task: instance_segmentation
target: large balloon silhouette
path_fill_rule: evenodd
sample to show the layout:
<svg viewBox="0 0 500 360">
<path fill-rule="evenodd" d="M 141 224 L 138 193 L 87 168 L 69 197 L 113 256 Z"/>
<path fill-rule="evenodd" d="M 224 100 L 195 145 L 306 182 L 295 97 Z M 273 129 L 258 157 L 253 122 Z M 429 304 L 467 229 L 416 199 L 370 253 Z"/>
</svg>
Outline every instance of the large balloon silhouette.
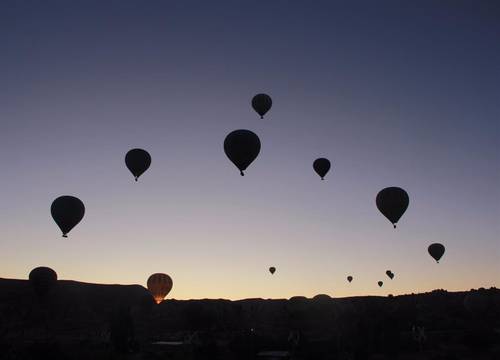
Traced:
<svg viewBox="0 0 500 360">
<path fill-rule="evenodd" d="M 408 207 L 409 203 L 409 197 L 406 191 L 398 187 L 389 187 L 385 188 L 378 193 L 376 197 L 376 205 L 380 212 L 393 224 L 394 228 L 396 228 L 396 224 L 404 213 Z"/>
<path fill-rule="evenodd" d="M 173 283 L 171 278 L 169 275 L 162 273 L 155 273 L 150 276 L 147 281 L 147 287 L 154 299 L 157 304 L 163 301 L 164 299 L 172 289 Z"/>
<path fill-rule="evenodd" d="M 394 274 L 391 270 L 387 270 L 386 273 L 387 276 L 392 280 L 394 278 Z"/>
<path fill-rule="evenodd" d="M 439 261 L 444 254 L 445 252 L 445 246 L 439 243 L 432 243 L 428 248 L 428 253 L 435 259 L 438 264 L 439 262 Z"/>
<path fill-rule="evenodd" d="M 244 171 L 256 158 L 260 152 L 261 144 L 257 135 L 251 131 L 242 129 L 231 132 L 227 135 L 224 142 L 224 150 L 227 156 L 240 171 L 241 176 L 244 176 Z"/>
<path fill-rule="evenodd" d="M 29 281 L 35 292 L 39 297 L 43 297 L 56 285 L 57 281 L 57 275 L 55 271 L 50 268 L 46 267 L 37 267 L 32 270 L 29 274 Z"/>
<path fill-rule="evenodd" d="M 261 119 L 263 119 L 263 116 L 271 109 L 272 105 L 272 100 L 270 96 L 266 94 L 261 93 L 254 96 L 252 100 L 252 106 L 255 111 L 260 115 Z"/>
<path fill-rule="evenodd" d="M 137 148 L 132 150 L 128 151 L 125 157 L 125 162 L 127 167 L 135 178 L 136 182 L 140 176 L 150 167 L 151 163 L 151 158 L 150 154 L 146 151 L 142 149 Z"/>
<path fill-rule="evenodd" d="M 317 158 L 313 163 L 313 167 L 315 171 L 321 178 L 321 180 L 324 180 L 324 178 L 330 169 L 331 165 L 330 161 L 328 159 L 324 158 Z"/>
<path fill-rule="evenodd" d="M 383 286 L 383 281 L 378 281 L 378 286 L 381 287 Z"/>
<path fill-rule="evenodd" d="M 349 283 L 352 282 L 353 278 L 352 276 L 347 276 L 347 279 Z"/>
<path fill-rule="evenodd" d="M 275 267 L 270 267 L 269 270 L 270 273 L 273 274 L 275 273 L 276 269 Z"/>
<path fill-rule="evenodd" d="M 73 196 L 69 196 L 60 196 L 54 200 L 51 206 L 51 214 L 54 220 L 61 230 L 63 234 L 62 237 L 67 237 L 67 235 L 82 219 L 85 213 L 85 206 L 81 200 Z"/>
</svg>

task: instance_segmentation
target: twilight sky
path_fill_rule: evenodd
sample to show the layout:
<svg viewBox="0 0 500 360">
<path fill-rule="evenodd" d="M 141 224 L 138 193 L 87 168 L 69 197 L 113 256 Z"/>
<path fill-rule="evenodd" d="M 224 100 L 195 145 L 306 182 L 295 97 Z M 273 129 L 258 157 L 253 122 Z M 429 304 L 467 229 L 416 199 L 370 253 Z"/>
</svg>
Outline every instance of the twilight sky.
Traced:
<svg viewBox="0 0 500 360">
<path fill-rule="evenodd" d="M 61 278 L 100 283 L 143 284 L 152 272 L 167 272 L 175 282 L 170 298 L 272 298 L 325 293 L 335 296 L 418 292 L 441 288 L 457 290 L 500 285 L 500 7 L 497 1 L 375 1 L 128 1 L 30 1 L 8 0 L 0 2 L 0 160 L 3 170 L 0 191 L 0 278 L 26 278 L 33 266 L 52 266 Z M 262 143 L 261 153 L 242 178 L 224 154 L 222 144 L 227 132 L 244 127 L 258 133 Z M 50 204 L 58 195 L 76 195 L 85 202 L 87 215 L 65 240 L 50 216 Z M 396 231 L 375 207 L 376 192 L 387 186 L 402 186 L 410 194 L 410 205 Z M 136 184 L 124 164 L 125 152 L 134 147 L 144 148 L 152 154 L 152 167 Z M 275 104 L 263 121 L 249 106 L 253 94 L 269 92 Z M 314 159 L 322 156 L 330 158 L 333 167 L 324 182 L 311 170 Z M 439 265 L 427 254 L 428 244 L 441 241 L 448 249 Z M 391 282 L 384 273 L 389 268 L 396 274 Z M 278 267 L 274 277 L 267 272 L 269 265 Z M 350 285 L 345 279 L 348 274 L 355 277 Z"/>
</svg>

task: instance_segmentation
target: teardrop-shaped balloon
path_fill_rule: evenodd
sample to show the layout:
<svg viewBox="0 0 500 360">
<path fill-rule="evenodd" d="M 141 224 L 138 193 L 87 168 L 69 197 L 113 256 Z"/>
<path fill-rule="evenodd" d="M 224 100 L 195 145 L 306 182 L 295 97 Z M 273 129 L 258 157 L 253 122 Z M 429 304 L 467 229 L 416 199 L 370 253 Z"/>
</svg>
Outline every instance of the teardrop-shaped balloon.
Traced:
<svg viewBox="0 0 500 360">
<path fill-rule="evenodd" d="M 353 278 L 352 276 L 347 276 L 347 279 L 349 283 L 352 282 Z"/>
<path fill-rule="evenodd" d="M 273 274 L 275 273 L 276 269 L 275 267 L 270 267 L 269 270 L 270 273 Z"/>
<path fill-rule="evenodd" d="M 63 234 L 63 237 L 67 237 L 67 234 L 82 220 L 85 213 L 85 206 L 81 200 L 73 196 L 69 196 L 60 196 L 54 200 L 51 206 L 51 214 L 54 220 L 61 230 Z"/>
<path fill-rule="evenodd" d="M 57 273 L 50 268 L 46 267 L 37 267 L 32 270 L 29 274 L 29 282 L 38 296 L 42 298 L 47 295 L 50 290 L 56 285 L 57 281 Z"/>
<path fill-rule="evenodd" d="M 439 261 L 444 254 L 445 252 L 445 246 L 439 243 L 432 243 L 428 248 L 428 253 L 435 259 L 438 264 L 439 262 Z"/>
<path fill-rule="evenodd" d="M 396 224 L 407 209 L 409 204 L 409 197 L 406 191 L 401 188 L 397 187 L 389 187 L 385 188 L 378 193 L 376 199 L 376 205 L 380 212 L 393 224 L 394 228 L 396 228 Z"/>
<path fill-rule="evenodd" d="M 243 171 L 254 161 L 260 152 L 261 144 L 257 135 L 251 131 L 242 129 L 231 132 L 227 135 L 224 142 L 224 150 L 227 156 L 240 171 L 240 175 L 244 175 Z"/>
<path fill-rule="evenodd" d="M 328 159 L 324 158 L 317 158 L 313 163 L 313 167 L 315 171 L 321 178 L 321 180 L 324 180 L 324 178 L 330 169 L 331 165 L 330 161 Z"/>
<path fill-rule="evenodd" d="M 125 157 L 125 161 L 126 165 L 129 170 L 133 175 L 136 181 L 137 181 L 140 176 L 150 167 L 151 163 L 151 158 L 150 154 L 146 151 L 142 149 L 136 148 L 137 149 L 132 149 L 128 151 Z"/>
<path fill-rule="evenodd" d="M 163 301 L 168 294 L 171 290 L 173 286 L 173 282 L 170 276 L 166 274 L 162 273 L 155 273 L 150 276 L 147 281 L 147 287 L 154 299 L 157 304 Z"/>
<path fill-rule="evenodd" d="M 381 287 L 383 286 L 383 281 L 378 281 L 378 286 Z"/>
<path fill-rule="evenodd" d="M 256 95 L 255 95 L 252 100 L 252 106 L 255 111 L 260 115 L 261 119 L 263 119 L 263 116 L 271 109 L 272 105 L 272 100 L 270 96 L 266 94 L 261 93 Z"/>
<path fill-rule="evenodd" d="M 386 273 L 387 276 L 392 280 L 394 277 L 394 272 L 393 274 L 391 270 L 387 270 Z"/>
</svg>

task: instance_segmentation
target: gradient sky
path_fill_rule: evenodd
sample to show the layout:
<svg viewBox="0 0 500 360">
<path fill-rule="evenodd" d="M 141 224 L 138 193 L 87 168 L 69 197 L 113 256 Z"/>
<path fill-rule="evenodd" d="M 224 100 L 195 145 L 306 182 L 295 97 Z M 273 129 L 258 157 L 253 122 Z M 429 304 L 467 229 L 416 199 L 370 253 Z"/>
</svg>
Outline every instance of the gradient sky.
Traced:
<svg viewBox="0 0 500 360">
<path fill-rule="evenodd" d="M 43 265 L 56 269 L 60 278 L 102 283 L 143 284 L 152 272 L 167 272 L 175 280 L 171 298 L 276 298 L 323 293 L 338 296 L 418 292 L 441 288 L 457 290 L 500 285 L 500 7 L 498 1 L 284 1 L 36 1 L 0 1 L 0 162 L 3 168 L 0 190 L 0 278 L 25 278 L 33 267 Z M 244 127 L 260 135 L 262 151 L 243 179 L 223 153 L 222 144 L 227 132 Z M 82 198 L 87 210 L 84 220 L 64 240 L 50 216 L 50 202 L 64 193 Z M 377 192 L 387 186 L 402 186 L 410 194 L 410 205 L 397 230 L 374 207 Z M 136 146 L 149 150 L 153 159 L 151 169 L 136 184 L 124 164 L 125 153 Z M 253 94 L 268 92 L 275 103 L 265 119 L 261 121 L 249 106 Z M 325 182 L 311 170 L 314 158 L 328 156 L 333 166 Z M 439 266 L 427 253 L 428 244 L 441 241 L 448 248 Z M 391 282 L 384 273 L 389 268 L 397 275 Z M 269 265 L 278 267 L 274 277 L 267 272 Z M 345 279 L 350 273 L 356 279 L 349 285 Z M 382 279 L 386 285 L 380 290 L 376 283 Z"/>
</svg>

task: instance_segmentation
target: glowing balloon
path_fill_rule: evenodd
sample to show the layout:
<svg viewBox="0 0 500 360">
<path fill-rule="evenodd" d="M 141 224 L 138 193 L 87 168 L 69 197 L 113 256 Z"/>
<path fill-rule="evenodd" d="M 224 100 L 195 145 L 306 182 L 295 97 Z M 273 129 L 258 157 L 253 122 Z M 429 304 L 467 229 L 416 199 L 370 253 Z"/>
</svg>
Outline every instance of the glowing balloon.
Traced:
<svg viewBox="0 0 500 360">
<path fill-rule="evenodd" d="M 147 287 L 154 299 L 157 304 L 163 301 L 168 294 L 171 290 L 173 286 L 173 282 L 170 276 L 166 274 L 160 273 L 155 273 L 150 276 L 147 281 Z"/>
</svg>

